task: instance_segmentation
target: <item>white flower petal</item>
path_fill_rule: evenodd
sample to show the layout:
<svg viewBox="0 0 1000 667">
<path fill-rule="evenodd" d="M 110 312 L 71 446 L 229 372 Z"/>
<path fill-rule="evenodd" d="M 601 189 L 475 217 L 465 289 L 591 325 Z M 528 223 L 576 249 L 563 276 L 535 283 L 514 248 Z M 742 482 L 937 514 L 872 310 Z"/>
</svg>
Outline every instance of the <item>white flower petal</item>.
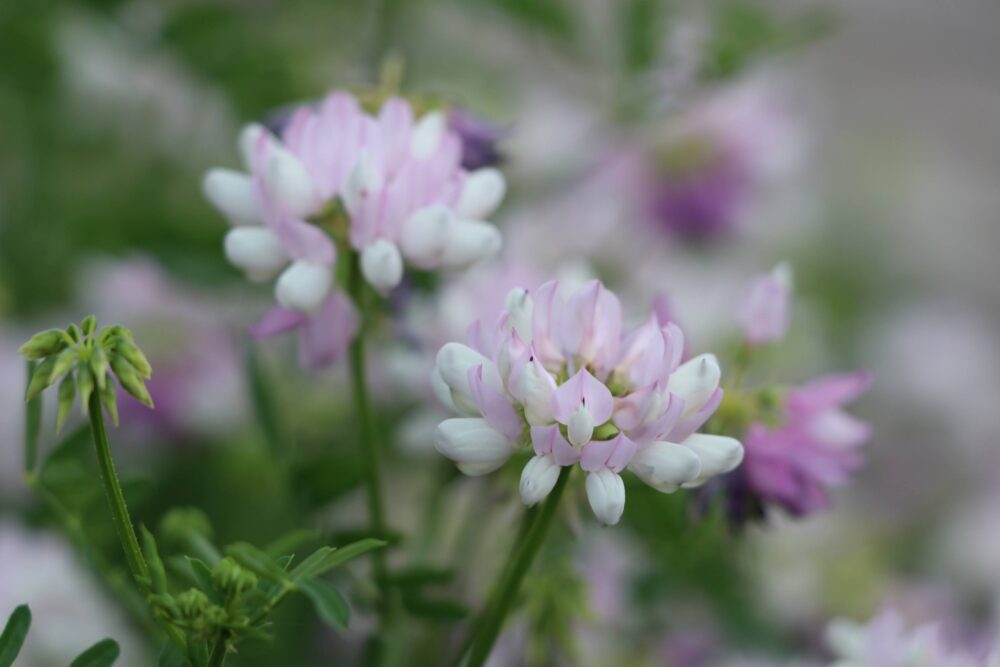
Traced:
<svg viewBox="0 0 1000 667">
<path fill-rule="evenodd" d="M 589 473 L 586 480 L 586 490 L 589 503 L 595 515 L 602 524 L 609 525 L 614 525 L 618 523 L 623 513 L 625 502 L 625 490 L 622 478 L 617 474 L 607 468 L 603 468 L 594 472 Z"/>
<path fill-rule="evenodd" d="M 444 115 L 439 112 L 430 112 L 421 117 L 414 128 L 412 136 L 410 149 L 413 156 L 420 160 L 428 158 L 437 150 L 444 135 L 446 124 Z"/>
<path fill-rule="evenodd" d="M 715 356 L 711 354 L 703 354 L 689 360 L 676 369 L 670 376 L 667 387 L 668 391 L 684 400 L 684 417 L 692 414 L 702 407 L 717 389 L 721 378 L 721 370 Z"/>
<path fill-rule="evenodd" d="M 217 209 L 224 214 L 231 224 L 239 226 L 261 225 L 263 223 L 253 191 L 252 181 L 249 175 L 234 170 L 221 168 L 214 168 L 206 172 L 202 182 L 204 194 Z"/>
<path fill-rule="evenodd" d="M 301 261 L 296 261 L 283 272 L 276 283 L 275 292 L 278 303 L 284 307 L 306 313 L 315 313 L 323 303 L 331 288 L 332 274 L 332 268 L 327 265 Z"/>
<path fill-rule="evenodd" d="M 459 412 L 472 415 L 479 415 L 469 384 L 468 377 L 469 370 L 480 365 L 493 366 L 484 356 L 465 345 L 455 342 L 450 342 L 443 346 L 439 351 L 436 357 L 436 367 L 442 379 L 450 389 L 453 402 Z"/>
<path fill-rule="evenodd" d="M 522 500 L 526 506 L 533 506 L 545 498 L 551 491 L 556 483 L 560 472 L 560 468 L 551 455 L 534 456 L 525 466 L 522 472 L 519 489 Z"/>
<path fill-rule="evenodd" d="M 289 261 L 276 234 L 269 228 L 254 226 L 233 228 L 225 235 L 224 246 L 225 257 L 235 266 L 243 270 L 249 279 L 256 281 L 266 281 L 274 277 Z"/>
<path fill-rule="evenodd" d="M 319 205 L 319 197 L 307 168 L 299 159 L 284 147 L 276 146 L 269 154 L 264 177 L 270 191 L 286 211 L 297 218 L 304 218 L 315 212 Z"/>
<path fill-rule="evenodd" d="M 683 485 L 687 487 L 698 486 L 712 476 L 729 472 L 734 469 L 743 461 L 744 451 L 742 444 L 737 440 L 731 437 L 696 433 L 690 436 L 681 444 L 695 453 L 701 461 L 701 471 L 697 479 Z"/>
<path fill-rule="evenodd" d="M 484 219 L 494 212 L 504 196 L 506 189 L 506 184 L 503 176 L 498 170 L 488 167 L 471 172 L 465 179 L 456 209 L 459 216 L 470 219 Z"/>
<path fill-rule="evenodd" d="M 504 435 L 491 428 L 483 418 L 456 418 L 446 420 L 439 424 L 435 432 L 435 448 L 442 454 L 455 462 L 463 473 L 470 476 L 484 475 L 499 468 L 507 461 L 514 451 L 510 442 Z"/>
<path fill-rule="evenodd" d="M 473 220 L 462 220 L 455 222 L 450 232 L 442 257 L 441 267 L 448 269 L 464 269 L 479 261 L 492 257 L 499 251 L 502 244 L 502 240 L 499 232 L 495 226 L 485 222 Z"/>
<path fill-rule="evenodd" d="M 575 447 L 581 447 L 591 440 L 595 426 L 593 417 L 589 409 L 584 405 L 580 405 L 578 409 L 571 414 L 567 424 L 567 433 L 568 439 Z"/>
<path fill-rule="evenodd" d="M 396 245 L 385 239 L 379 239 L 365 247 L 361 252 L 361 266 L 362 272 L 367 281 L 379 292 L 384 295 L 398 285 L 402 278 L 403 272 L 403 264 L 401 255 Z"/>
<path fill-rule="evenodd" d="M 673 492 L 683 484 L 697 479 L 701 471 L 701 460 L 693 451 L 683 446 L 673 443 L 657 441 L 639 450 L 628 466 L 640 479 L 650 486 L 664 493 Z"/>
<path fill-rule="evenodd" d="M 443 205 L 434 205 L 417 210 L 403 222 L 400 237 L 400 248 L 407 261 L 418 268 L 425 269 L 437 268 L 441 263 L 455 220 L 453 212 Z"/>
</svg>

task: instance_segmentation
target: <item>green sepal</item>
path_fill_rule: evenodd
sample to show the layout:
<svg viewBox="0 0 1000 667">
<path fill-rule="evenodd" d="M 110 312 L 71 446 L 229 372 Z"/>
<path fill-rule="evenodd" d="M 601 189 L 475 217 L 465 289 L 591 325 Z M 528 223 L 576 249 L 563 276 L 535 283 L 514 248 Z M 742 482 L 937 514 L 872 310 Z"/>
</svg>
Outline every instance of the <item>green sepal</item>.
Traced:
<svg viewBox="0 0 1000 667">
<path fill-rule="evenodd" d="M 116 390 L 113 382 L 106 382 L 103 388 L 99 389 L 100 400 L 102 404 L 107 411 L 111 419 L 113 425 L 117 427 L 119 423 L 119 418 L 116 400 Z"/>
<path fill-rule="evenodd" d="M 79 394 L 81 405 L 81 411 L 84 416 L 88 414 L 90 398 L 94 390 L 94 379 L 89 366 L 82 366 L 78 368 L 77 379 L 77 389 Z"/>
<path fill-rule="evenodd" d="M 67 419 L 76 395 L 76 381 L 74 375 L 71 373 L 65 376 L 59 385 L 58 396 L 58 403 L 56 425 L 56 434 L 60 433 Z"/>
</svg>

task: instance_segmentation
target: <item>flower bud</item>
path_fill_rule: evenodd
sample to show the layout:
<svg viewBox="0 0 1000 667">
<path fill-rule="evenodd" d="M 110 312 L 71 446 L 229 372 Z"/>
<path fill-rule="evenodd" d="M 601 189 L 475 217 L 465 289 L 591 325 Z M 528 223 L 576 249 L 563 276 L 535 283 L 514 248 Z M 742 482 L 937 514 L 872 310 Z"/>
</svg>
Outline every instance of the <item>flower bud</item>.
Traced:
<svg viewBox="0 0 1000 667">
<path fill-rule="evenodd" d="M 509 459 L 513 452 L 513 447 L 506 436 L 491 428 L 483 418 L 452 418 L 440 423 L 435 432 L 435 447 L 439 453 L 453 460 L 464 474 L 471 476 L 478 476 L 487 474 L 499 468 Z"/>
<path fill-rule="evenodd" d="M 99 345 L 93 348 L 89 360 L 89 365 L 93 373 L 96 384 L 99 389 L 103 389 L 106 383 L 107 372 L 109 367 L 108 359 L 103 347 Z"/>
<path fill-rule="evenodd" d="M 454 270 L 466 268 L 479 261 L 490 258 L 498 252 L 502 244 L 502 240 L 499 232 L 495 226 L 485 222 L 473 220 L 462 220 L 456 222 L 451 231 L 442 256 L 442 268 Z"/>
<path fill-rule="evenodd" d="M 403 262 L 398 248 L 391 242 L 385 239 L 379 239 L 365 247 L 361 252 L 361 269 L 365 278 L 379 293 L 384 295 L 398 285 L 403 276 Z"/>
<path fill-rule="evenodd" d="M 443 205 L 434 205 L 419 209 L 410 215 L 403 223 L 400 236 L 400 248 L 407 261 L 417 268 L 432 269 L 440 265 L 455 221 L 453 212 Z"/>
<path fill-rule="evenodd" d="M 270 228 L 260 227 L 238 227 L 230 230 L 226 235 L 224 245 L 225 256 L 230 263 L 244 271 L 250 281 L 260 282 L 272 279 L 288 262 L 288 258 L 277 235 Z"/>
<path fill-rule="evenodd" d="M 602 524 L 609 525 L 614 525 L 618 523 L 623 513 L 625 501 L 625 492 L 623 480 L 619 475 L 606 468 L 603 468 L 587 474 L 586 485 L 586 491 L 589 503 L 595 515 Z"/>
<path fill-rule="evenodd" d="M 275 292 L 278 303 L 286 308 L 309 314 L 315 313 L 322 305 L 331 288 L 332 273 L 331 266 L 302 261 L 296 261 L 281 274 L 276 284 Z"/>
<path fill-rule="evenodd" d="M 44 358 L 56 353 L 66 347 L 66 337 L 64 331 L 57 329 L 50 329 L 34 335 L 24 344 L 19 348 L 18 352 L 27 360 L 35 360 Z"/>
<path fill-rule="evenodd" d="M 427 159 L 437 150 L 444 135 L 446 127 L 446 120 L 443 114 L 435 111 L 426 114 L 420 118 L 413 130 L 410 149 L 411 154 L 419 160 Z"/>
<path fill-rule="evenodd" d="M 115 352 L 131 365 L 142 378 L 146 379 L 150 379 L 152 375 L 152 368 L 144 354 L 134 343 L 123 338 L 119 338 L 115 340 L 114 348 Z"/>
<path fill-rule="evenodd" d="M 470 173 L 465 179 L 456 209 L 457 214 L 464 218 L 479 220 L 485 219 L 496 209 L 505 194 L 506 186 L 504 178 L 500 172 L 493 168 L 483 168 Z"/>
<path fill-rule="evenodd" d="M 558 479 L 560 468 L 551 455 L 546 454 L 534 457 L 527 463 L 522 471 L 519 488 L 521 497 L 524 504 L 529 507 L 533 506 L 541 501 L 550 493 Z"/>
<path fill-rule="evenodd" d="M 94 390 L 94 379 L 90 367 L 80 366 L 77 372 L 77 387 L 81 403 L 81 411 L 85 416 L 88 412 L 90 398 Z"/>
<path fill-rule="evenodd" d="M 80 354 L 76 348 L 66 348 L 55 357 L 55 362 L 50 372 L 50 382 L 54 382 L 72 368 L 74 364 L 78 361 Z"/>
<path fill-rule="evenodd" d="M 86 338 L 91 338 L 94 334 L 97 328 L 97 317 L 91 314 L 84 318 L 81 323 L 81 331 L 85 339 Z"/>
<path fill-rule="evenodd" d="M 238 226 L 263 225 L 263 220 L 258 209 L 251 178 L 246 174 L 223 168 L 214 168 L 205 173 L 202 184 L 204 194 L 209 200 L 227 219 L 232 224 Z"/>
<path fill-rule="evenodd" d="M 134 367 L 130 364 L 119 354 L 114 354 L 111 358 L 111 367 L 118 379 L 124 389 L 130 394 L 145 405 L 151 408 L 154 407 L 152 399 L 141 378 Z"/>
<path fill-rule="evenodd" d="M 516 385 L 512 388 L 516 393 L 516 397 L 522 402 L 526 421 L 532 425 L 541 425 L 551 423 L 553 417 L 552 398 L 556 388 L 555 381 L 538 360 L 534 358 L 527 362 L 516 378 Z"/>
<path fill-rule="evenodd" d="M 98 389 L 100 399 L 101 403 L 107 411 L 111 419 L 113 425 L 117 427 L 119 422 L 119 418 L 116 400 L 116 390 L 113 382 L 106 382 L 104 386 Z"/>
<path fill-rule="evenodd" d="M 176 602 L 177 608 L 182 617 L 186 619 L 195 619 L 201 616 L 209 608 L 210 603 L 205 593 L 195 587 L 183 592 L 176 596 Z"/>
<path fill-rule="evenodd" d="M 684 416 L 691 415 L 705 404 L 718 387 L 721 377 L 721 370 L 715 356 L 711 354 L 703 354 L 686 362 L 670 375 L 667 386 L 668 391 L 684 400 Z"/>
</svg>

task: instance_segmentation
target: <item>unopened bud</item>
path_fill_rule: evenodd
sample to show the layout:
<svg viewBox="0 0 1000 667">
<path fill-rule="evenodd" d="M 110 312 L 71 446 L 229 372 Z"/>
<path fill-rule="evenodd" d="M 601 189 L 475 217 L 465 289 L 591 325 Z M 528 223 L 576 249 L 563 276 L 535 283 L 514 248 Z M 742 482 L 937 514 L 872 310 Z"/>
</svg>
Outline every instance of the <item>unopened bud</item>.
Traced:
<svg viewBox="0 0 1000 667">
<path fill-rule="evenodd" d="M 141 378 L 134 367 L 120 355 L 116 354 L 111 357 L 111 367 L 122 386 L 126 391 L 138 400 L 149 407 L 153 408 L 153 401 Z"/>
<path fill-rule="evenodd" d="M 147 379 L 151 378 L 152 374 L 152 368 L 148 360 L 141 350 L 130 341 L 123 338 L 116 339 L 114 348 L 116 352 L 130 364 L 142 378 Z"/>
<path fill-rule="evenodd" d="M 98 345 L 93 348 L 89 363 L 91 369 L 94 375 L 97 387 L 102 390 L 106 385 L 107 374 L 109 366 L 107 356 L 103 348 Z"/>
<path fill-rule="evenodd" d="M 59 387 L 58 396 L 58 403 L 56 427 L 57 433 L 61 431 L 72 407 L 76 392 L 76 382 L 73 374 L 68 374 L 62 381 Z"/>
<path fill-rule="evenodd" d="M 36 334 L 18 349 L 19 353 L 28 360 L 35 360 L 44 358 L 56 353 L 66 347 L 66 339 L 63 331 L 56 329 L 51 329 Z"/>
<path fill-rule="evenodd" d="M 192 588 L 176 596 L 176 604 L 181 616 L 190 619 L 196 618 L 202 615 L 208 608 L 210 604 L 208 597 L 200 589 Z"/>
<path fill-rule="evenodd" d="M 94 334 L 97 328 L 97 318 L 93 315 L 88 315 L 81 323 L 81 330 L 84 337 L 89 338 Z"/>
<path fill-rule="evenodd" d="M 256 575 L 243 567 L 231 558 L 227 557 L 219 561 L 212 571 L 213 584 L 221 592 L 232 597 L 236 597 L 248 591 L 255 589 L 258 583 Z"/>
<path fill-rule="evenodd" d="M 100 400 L 111 418 L 113 425 L 117 427 L 119 422 L 119 418 L 116 401 L 116 390 L 113 382 L 106 382 L 104 387 L 99 389 Z"/>
<path fill-rule="evenodd" d="M 44 361 L 33 368 L 31 377 L 26 392 L 25 400 L 30 401 L 40 394 L 43 390 L 52 384 L 52 372 L 56 364 L 56 357 L 48 357 Z"/>
</svg>

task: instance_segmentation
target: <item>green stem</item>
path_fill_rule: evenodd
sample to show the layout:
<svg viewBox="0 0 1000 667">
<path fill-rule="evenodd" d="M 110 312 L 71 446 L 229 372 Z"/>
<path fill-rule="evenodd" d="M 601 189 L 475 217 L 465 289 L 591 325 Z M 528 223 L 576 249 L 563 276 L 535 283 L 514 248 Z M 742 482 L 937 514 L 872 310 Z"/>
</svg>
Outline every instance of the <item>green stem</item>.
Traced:
<svg viewBox="0 0 1000 667">
<path fill-rule="evenodd" d="M 573 467 L 563 467 L 555 486 L 525 535 L 516 545 L 509 567 L 505 570 L 483 612 L 481 619 L 474 627 L 475 634 L 471 642 L 471 652 L 465 667 L 483 667 L 498 637 L 504 621 L 510 610 L 519 591 L 523 580 L 540 548 L 551 525 L 560 500 Z"/>
<path fill-rule="evenodd" d="M 102 478 L 114 525 L 126 557 L 129 569 L 141 588 L 145 588 L 150 580 L 148 567 L 142 554 L 125 501 L 124 495 L 115 470 L 98 391 L 93 391 L 89 401 L 89 416 L 94 444 Z"/>
<path fill-rule="evenodd" d="M 209 667 L 223 667 L 228 652 L 227 649 L 227 634 L 223 633 L 216 641 L 211 654 L 209 662 Z"/>
<path fill-rule="evenodd" d="M 375 426 L 368 393 L 365 372 L 364 334 L 368 311 L 359 254 L 353 251 L 350 256 L 350 270 L 348 280 L 348 290 L 353 301 L 358 309 L 361 321 L 361 327 L 351 344 L 350 353 L 351 379 L 359 430 L 361 461 L 366 484 L 369 523 L 372 537 L 383 538 L 386 533 L 386 528 L 379 461 L 379 447 L 376 439 Z M 384 550 L 379 549 L 371 552 L 374 571 L 374 578 L 380 594 L 380 603 L 384 624 L 389 605 L 388 578 Z"/>
</svg>

